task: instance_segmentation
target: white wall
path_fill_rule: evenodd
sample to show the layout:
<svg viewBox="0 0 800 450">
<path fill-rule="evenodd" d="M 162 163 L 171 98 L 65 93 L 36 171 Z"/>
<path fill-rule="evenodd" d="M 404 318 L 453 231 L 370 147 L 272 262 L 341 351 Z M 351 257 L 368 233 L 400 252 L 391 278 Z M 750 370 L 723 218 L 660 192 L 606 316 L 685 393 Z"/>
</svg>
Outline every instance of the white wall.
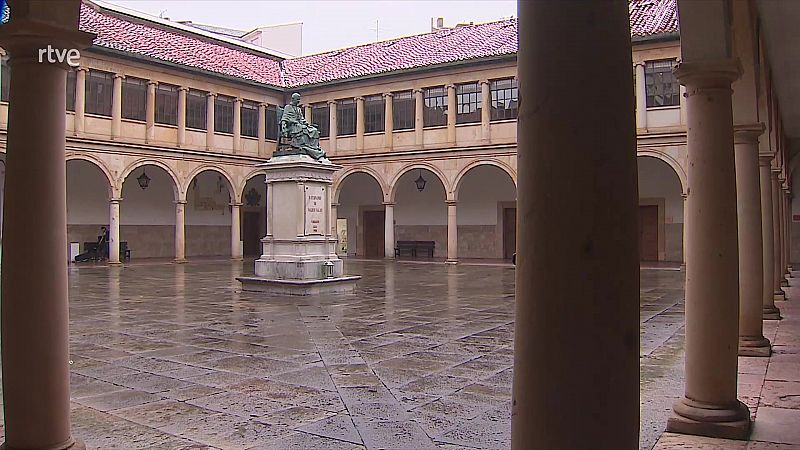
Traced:
<svg viewBox="0 0 800 450">
<path fill-rule="evenodd" d="M 231 225 L 230 202 L 230 186 L 226 178 L 213 171 L 204 171 L 196 176 L 187 189 L 186 225 Z"/>
<path fill-rule="evenodd" d="M 510 177 L 503 170 L 489 165 L 472 168 L 462 179 L 458 195 L 457 212 L 459 225 L 496 225 L 498 217 L 498 202 L 514 202 L 516 198 L 516 189 Z"/>
<path fill-rule="evenodd" d="M 146 166 L 135 169 L 124 181 L 122 192 L 121 213 L 121 225 L 175 225 L 175 206 L 174 183 L 171 177 L 162 169 L 156 166 Z M 151 180 L 147 189 L 141 189 L 136 180 L 144 171 Z"/>
<path fill-rule="evenodd" d="M 109 184 L 105 176 L 99 168 L 90 162 L 81 160 L 71 160 L 66 163 L 67 174 L 66 178 L 67 204 L 67 223 L 71 225 L 85 225 L 108 224 L 109 220 Z"/>
<path fill-rule="evenodd" d="M 665 199 L 665 223 L 683 223 L 683 200 L 681 196 L 681 190 L 679 178 L 672 168 L 664 162 L 655 158 L 649 157 L 638 157 L 638 176 L 639 198 L 661 198 Z"/>
<path fill-rule="evenodd" d="M 443 185 L 435 174 L 423 169 L 421 174 L 427 183 L 423 191 L 418 191 L 414 182 L 420 175 L 420 171 L 415 169 L 404 174 L 397 182 L 397 190 L 395 198 L 395 225 L 447 225 L 447 207 L 445 202 L 446 198 Z"/>
</svg>

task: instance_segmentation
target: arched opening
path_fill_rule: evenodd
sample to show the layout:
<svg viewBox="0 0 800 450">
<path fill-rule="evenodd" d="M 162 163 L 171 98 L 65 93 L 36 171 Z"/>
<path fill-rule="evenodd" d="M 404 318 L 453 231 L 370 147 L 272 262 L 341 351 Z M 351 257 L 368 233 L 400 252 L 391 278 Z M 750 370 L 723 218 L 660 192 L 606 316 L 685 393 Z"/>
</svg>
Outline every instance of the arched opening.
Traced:
<svg viewBox="0 0 800 450">
<path fill-rule="evenodd" d="M 337 214 L 338 253 L 343 256 L 347 255 L 365 257 L 385 257 L 385 208 L 383 204 L 383 194 L 379 182 L 370 174 L 363 172 L 352 172 L 341 181 Z"/>
<path fill-rule="evenodd" d="M 516 251 L 516 187 L 510 175 L 505 171 L 497 166 L 485 164 L 476 166 L 468 170 L 461 179 L 457 187 L 457 222 L 458 252 L 459 258 L 497 258 L 510 259 Z"/>
<path fill-rule="evenodd" d="M 639 236 L 640 260 L 645 261 L 664 261 L 679 262 L 683 261 L 683 232 L 684 202 L 680 179 L 674 169 L 668 164 L 660 159 L 645 156 L 637 158 L 638 168 L 639 208 Z"/>
<path fill-rule="evenodd" d="M 446 193 L 443 181 L 432 171 L 422 168 L 411 168 L 398 178 L 394 187 L 395 193 L 395 242 L 406 241 L 434 241 L 434 257 L 443 258 L 447 256 L 447 245 L 448 241 Z M 425 181 L 423 190 L 418 188 L 423 184 L 417 182 L 421 179 Z M 418 257 L 425 256 L 419 253 Z"/>
<path fill-rule="evenodd" d="M 120 242 L 126 242 L 132 258 L 166 258 L 175 256 L 175 219 L 176 183 L 171 175 L 162 167 L 150 163 L 133 169 L 124 180 L 122 188 L 122 202 L 120 206 Z"/>
<path fill-rule="evenodd" d="M 223 174 L 214 170 L 204 170 L 195 175 L 189 182 L 186 193 L 185 221 L 186 251 L 186 257 L 199 256 L 231 256 L 232 238 L 231 228 L 232 224 L 231 205 L 233 190 L 229 181 Z"/>
<path fill-rule="evenodd" d="M 109 228 L 110 212 L 109 208 L 110 192 L 110 183 L 102 169 L 92 162 L 80 159 L 66 161 L 67 228 L 68 252 L 69 260 L 73 261 L 76 256 L 92 251 L 97 251 L 92 254 L 94 258 L 106 258 L 108 254 L 107 241 L 99 238 L 105 234 L 101 227 Z"/>
<path fill-rule="evenodd" d="M 242 195 L 242 205 L 240 210 L 241 218 L 241 235 L 243 243 L 243 255 L 247 257 L 259 256 L 262 252 L 261 244 L 261 240 L 266 234 L 266 211 L 267 199 L 265 179 L 265 174 L 254 176 L 247 180 Z"/>
</svg>

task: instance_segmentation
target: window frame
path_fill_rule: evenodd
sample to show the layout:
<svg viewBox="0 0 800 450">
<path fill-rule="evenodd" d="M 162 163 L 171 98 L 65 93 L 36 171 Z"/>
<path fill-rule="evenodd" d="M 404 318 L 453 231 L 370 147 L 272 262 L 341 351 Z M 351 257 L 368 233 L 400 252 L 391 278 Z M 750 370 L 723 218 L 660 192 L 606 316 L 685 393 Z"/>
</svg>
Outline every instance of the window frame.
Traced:
<svg viewBox="0 0 800 450">
<path fill-rule="evenodd" d="M 214 100 L 214 132 L 217 133 L 233 135 L 233 119 L 235 98 L 228 96 L 218 94 Z"/>
<path fill-rule="evenodd" d="M 164 83 L 160 83 L 156 86 L 155 93 L 155 100 L 154 123 L 160 125 L 177 126 L 178 122 L 178 106 L 179 86 Z"/>
<path fill-rule="evenodd" d="M 462 83 L 456 85 L 456 124 L 473 124 L 481 122 L 482 106 L 482 91 L 480 82 L 476 81 L 474 82 Z M 469 112 L 463 112 L 466 108 Z"/>
<path fill-rule="evenodd" d="M 243 137 L 258 138 L 259 114 L 259 104 L 253 101 L 243 100 L 240 107 L 240 135 Z"/>
<path fill-rule="evenodd" d="M 337 137 L 340 136 L 344 137 L 356 135 L 357 113 L 357 108 L 355 99 L 352 98 L 348 99 L 336 100 L 337 116 Z M 347 127 L 345 130 L 345 124 Z"/>
<path fill-rule="evenodd" d="M 675 58 L 663 59 L 645 61 L 644 73 L 645 95 L 645 104 L 647 109 L 668 108 L 676 107 L 680 106 L 680 86 L 672 70 L 676 62 Z M 666 86 L 669 86 L 671 92 L 667 92 Z M 669 96 L 669 100 L 665 99 Z M 657 101 L 660 97 L 661 101 Z"/>
<path fill-rule="evenodd" d="M 364 125 L 365 133 L 377 133 L 385 131 L 385 99 L 383 94 L 364 96 Z"/>
<path fill-rule="evenodd" d="M 265 109 L 265 140 L 270 141 L 278 141 L 278 126 L 277 115 L 278 105 L 268 105 Z"/>
<path fill-rule="evenodd" d="M 73 69 L 67 70 L 66 87 L 66 93 L 65 107 L 66 111 L 75 112 L 76 100 L 77 72 Z"/>
<path fill-rule="evenodd" d="M 113 88 L 113 73 L 96 70 L 89 70 L 86 75 L 85 84 L 85 114 L 106 117 L 112 117 Z"/>
<path fill-rule="evenodd" d="M 448 122 L 447 117 L 448 111 L 448 89 L 444 86 L 435 86 L 423 88 L 423 128 L 428 128 L 446 126 Z"/>
<path fill-rule="evenodd" d="M 399 131 L 415 129 L 416 113 L 416 100 L 413 91 L 409 90 L 407 91 L 399 91 L 393 93 L 392 114 L 393 130 Z M 408 114 L 408 117 L 403 118 L 403 113 Z"/>
<path fill-rule="evenodd" d="M 208 127 L 207 119 L 208 107 L 208 92 L 199 90 L 189 89 L 186 95 L 186 106 L 185 125 L 186 129 L 207 131 Z M 199 115 L 193 108 L 198 105 L 201 105 Z M 202 127 L 192 126 L 198 124 L 201 123 Z M 198 97 L 201 101 L 197 101 Z"/>
<path fill-rule="evenodd" d="M 490 121 L 515 120 L 518 118 L 519 109 L 519 102 L 518 81 L 514 78 L 503 78 L 499 79 L 490 80 Z M 513 107 L 506 107 L 500 108 L 496 106 L 500 104 L 505 104 L 506 101 L 508 105 L 513 105 Z M 506 82 L 510 83 L 508 87 L 498 85 Z M 508 111 L 501 114 L 500 111 Z"/>
<path fill-rule="evenodd" d="M 146 121 L 147 85 L 148 81 L 147 80 L 135 77 L 125 77 L 122 81 L 121 110 L 121 115 L 122 119 L 139 121 L 143 122 Z M 142 98 L 137 100 L 141 100 L 141 105 L 140 113 L 131 113 L 136 110 L 128 102 L 135 98 L 129 90 L 129 86 L 132 86 L 137 85 L 141 86 L 141 91 Z"/>
<path fill-rule="evenodd" d="M 330 104 L 326 102 L 319 103 L 311 104 L 312 112 L 311 122 L 319 131 L 320 138 L 326 138 L 330 137 Z M 324 121 L 318 121 L 318 117 L 324 109 Z"/>
</svg>

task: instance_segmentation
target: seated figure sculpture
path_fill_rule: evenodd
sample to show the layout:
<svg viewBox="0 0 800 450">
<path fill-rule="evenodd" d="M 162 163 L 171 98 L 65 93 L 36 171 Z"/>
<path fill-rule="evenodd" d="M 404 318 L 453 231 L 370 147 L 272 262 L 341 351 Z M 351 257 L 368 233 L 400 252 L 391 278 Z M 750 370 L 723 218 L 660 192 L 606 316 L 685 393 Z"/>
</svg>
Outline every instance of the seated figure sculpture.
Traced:
<svg viewBox="0 0 800 450">
<path fill-rule="evenodd" d="M 316 160 L 321 160 L 327 157 L 319 144 L 319 133 L 318 129 L 306 121 L 303 110 L 299 105 L 300 99 L 300 93 L 293 93 L 291 97 L 291 103 L 285 106 L 281 118 L 280 127 L 282 140 L 296 152 L 301 154 L 305 154 Z"/>
</svg>

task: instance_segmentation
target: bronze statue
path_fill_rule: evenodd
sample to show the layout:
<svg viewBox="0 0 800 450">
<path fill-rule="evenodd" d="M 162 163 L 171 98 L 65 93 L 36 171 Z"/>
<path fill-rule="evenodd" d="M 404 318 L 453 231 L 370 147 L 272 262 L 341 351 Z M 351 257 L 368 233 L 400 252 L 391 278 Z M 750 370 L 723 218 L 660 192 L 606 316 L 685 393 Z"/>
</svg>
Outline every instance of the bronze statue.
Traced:
<svg viewBox="0 0 800 450">
<path fill-rule="evenodd" d="M 282 144 L 291 148 L 285 149 L 278 148 L 280 154 L 305 154 L 316 160 L 320 160 L 327 157 L 319 144 L 319 133 L 318 129 L 306 121 L 303 110 L 299 105 L 300 99 L 300 93 L 293 93 L 291 97 L 291 103 L 286 105 L 283 109 L 280 121 L 280 131 Z"/>
</svg>

